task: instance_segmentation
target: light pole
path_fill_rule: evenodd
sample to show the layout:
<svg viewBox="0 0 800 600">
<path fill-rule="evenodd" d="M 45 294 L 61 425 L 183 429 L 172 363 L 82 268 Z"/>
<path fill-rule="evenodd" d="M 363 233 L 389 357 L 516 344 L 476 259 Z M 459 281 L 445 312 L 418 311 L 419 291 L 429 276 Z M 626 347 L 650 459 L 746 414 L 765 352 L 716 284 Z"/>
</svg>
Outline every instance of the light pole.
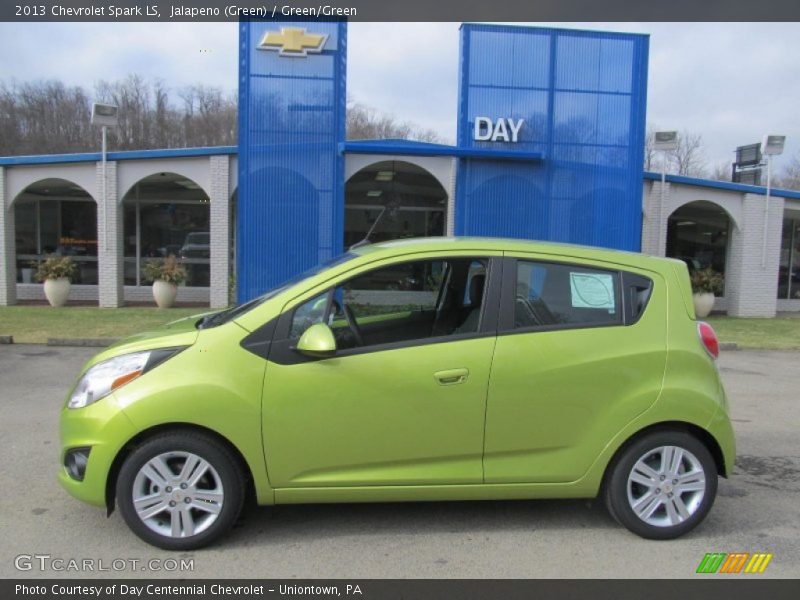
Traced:
<svg viewBox="0 0 800 600">
<path fill-rule="evenodd" d="M 678 131 L 661 131 L 654 133 L 654 150 L 661 152 L 661 175 L 660 204 L 658 218 L 658 236 L 659 252 L 663 249 L 664 255 L 666 255 L 666 241 L 664 238 L 664 233 L 666 229 L 663 222 L 664 218 L 665 190 L 667 162 L 667 154 L 677 149 L 678 145 Z"/>
<path fill-rule="evenodd" d="M 761 264 L 763 269 L 766 265 L 766 255 L 768 228 L 769 206 L 771 187 L 771 172 L 772 156 L 776 156 L 783 153 L 786 136 L 780 135 L 765 135 L 762 142 L 761 151 L 766 158 L 767 168 L 767 177 L 766 192 L 763 215 L 762 249 Z"/>
<path fill-rule="evenodd" d="M 102 182 L 101 199 L 103 210 L 104 236 L 104 251 L 108 253 L 108 218 L 107 195 L 107 132 L 109 127 L 116 127 L 118 124 L 118 107 L 113 105 L 94 103 L 92 107 L 91 123 L 94 125 L 101 125 L 101 139 Z"/>
</svg>

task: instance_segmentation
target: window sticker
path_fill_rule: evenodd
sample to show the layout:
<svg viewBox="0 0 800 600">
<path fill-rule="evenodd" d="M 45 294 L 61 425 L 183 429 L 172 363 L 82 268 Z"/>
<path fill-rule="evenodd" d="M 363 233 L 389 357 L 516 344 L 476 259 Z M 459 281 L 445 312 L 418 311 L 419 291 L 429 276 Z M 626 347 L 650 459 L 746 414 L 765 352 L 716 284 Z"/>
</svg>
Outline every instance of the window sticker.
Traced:
<svg viewBox="0 0 800 600">
<path fill-rule="evenodd" d="M 572 307 L 577 308 L 607 309 L 609 313 L 615 312 L 615 301 L 613 274 L 570 272 L 571 297 Z"/>
</svg>

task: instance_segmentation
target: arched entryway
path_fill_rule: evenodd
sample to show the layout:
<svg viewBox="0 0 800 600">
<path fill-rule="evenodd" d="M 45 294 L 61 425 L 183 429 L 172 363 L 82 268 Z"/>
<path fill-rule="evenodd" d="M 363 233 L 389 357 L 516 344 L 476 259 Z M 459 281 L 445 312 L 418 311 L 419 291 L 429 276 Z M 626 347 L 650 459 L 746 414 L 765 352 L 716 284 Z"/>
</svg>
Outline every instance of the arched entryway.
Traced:
<svg viewBox="0 0 800 600">
<path fill-rule="evenodd" d="M 195 181 L 178 173 L 164 172 L 148 176 L 138 181 L 123 197 L 123 230 L 124 282 L 125 286 L 136 286 L 149 285 L 142 277 L 142 268 L 147 260 L 161 260 L 171 255 L 179 259 L 187 271 L 186 287 L 208 287 L 210 279 L 210 223 L 209 196 Z"/>
<path fill-rule="evenodd" d="M 347 180 L 345 188 L 345 213 L 344 244 L 346 248 L 362 240 L 370 233 L 370 242 L 377 242 L 400 238 L 440 236 L 445 234 L 448 194 L 437 178 L 424 168 L 406 161 L 392 160 L 377 162 L 360 169 Z"/>
<path fill-rule="evenodd" d="M 45 178 L 29 185 L 13 200 L 15 231 L 16 283 L 35 283 L 33 276 L 39 263 L 49 255 L 69 256 L 78 266 L 73 284 L 96 285 L 98 281 L 97 205 L 95 201 L 83 187 L 69 180 L 57 178 Z"/>
<path fill-rule="evenodd" d="M 710 268 L 725 277 L 732 219 L 728 213 L 717 204 L 706 201 L 696 201 L 685 204 L 674 211 L 669 217 L 667 225 L 667 233 L 666 256 L 683 260 L 689 268 L 690 273 L 702 269 Z"/>
</svg>

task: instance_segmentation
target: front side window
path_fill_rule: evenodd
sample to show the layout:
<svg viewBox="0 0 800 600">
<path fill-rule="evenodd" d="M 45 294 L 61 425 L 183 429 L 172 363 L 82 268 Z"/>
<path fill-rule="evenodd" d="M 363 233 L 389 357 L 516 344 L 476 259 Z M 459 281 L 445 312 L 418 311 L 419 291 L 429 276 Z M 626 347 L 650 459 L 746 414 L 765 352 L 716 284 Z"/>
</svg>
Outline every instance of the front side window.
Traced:
<svg viewBox="0 0 800 600">
<path fill-rule="evenodd" d="M 619 273 L 575 265 L 525 261 L 521 260 L 517 262 L 515 303 L 514 301 L 514 329 L 592 326 L 622 324 L 622 310 L 619 289 Z"/>
<path fill-rule="evenodd" d="M 316 323 L 324 322 L 333 330 L 339 350 L 478 333 L 481 318 L 488 261 L 484 259 L 458 258 L 399 263 L 362 274 L 309 300 L 294 310 L 289 335 L 292 340 L 298 339 L 307 328 Z"/>
</svg>

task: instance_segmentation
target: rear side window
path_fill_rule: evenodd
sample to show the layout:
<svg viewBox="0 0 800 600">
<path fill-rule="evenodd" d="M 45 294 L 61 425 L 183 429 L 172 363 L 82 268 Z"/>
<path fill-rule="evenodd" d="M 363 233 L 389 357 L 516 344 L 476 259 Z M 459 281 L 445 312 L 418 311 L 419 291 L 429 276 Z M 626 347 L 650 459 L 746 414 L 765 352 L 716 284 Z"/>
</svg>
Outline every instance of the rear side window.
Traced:
<svg viewBox="0 0 800 600">
<path fill-rule="evenodd" d="M 547 328 L 616 325 L 623 324 L 623 309 L 620 293 L 620 272 L 597 269 L 575 265 L 517 260 L 514 311 L 514 329 Z"/>
</svg>

